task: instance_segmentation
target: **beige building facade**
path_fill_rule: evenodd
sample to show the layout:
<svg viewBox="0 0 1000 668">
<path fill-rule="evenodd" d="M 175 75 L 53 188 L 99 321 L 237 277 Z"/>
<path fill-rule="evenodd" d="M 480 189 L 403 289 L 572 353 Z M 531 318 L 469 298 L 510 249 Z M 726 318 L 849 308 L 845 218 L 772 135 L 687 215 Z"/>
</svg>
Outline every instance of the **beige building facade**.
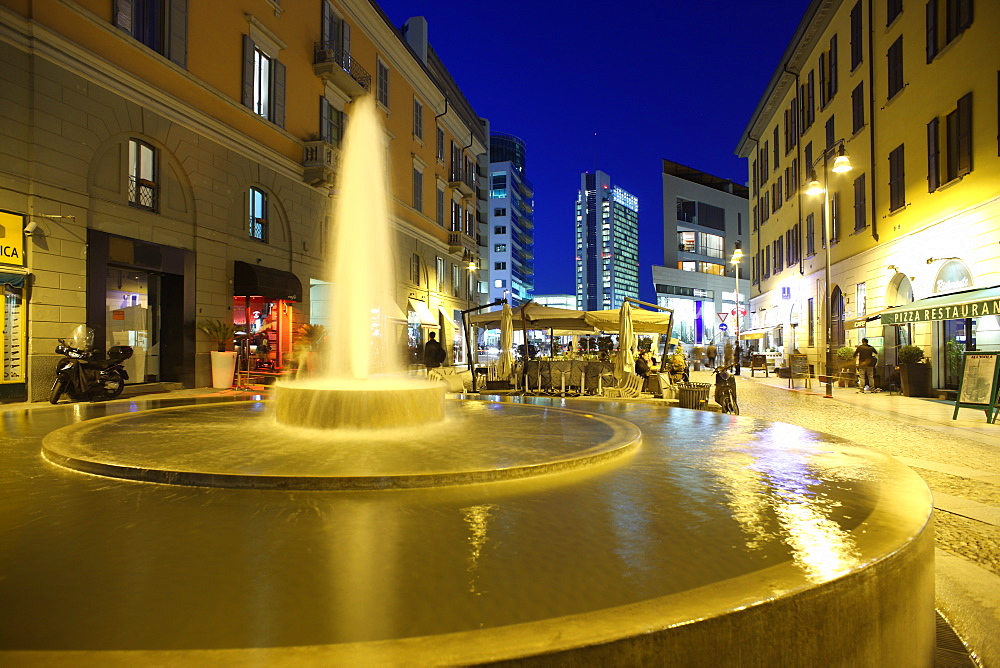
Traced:
<svg viewBox="0 0 1000 668">
<path fill-rule="evenodd" d="M 749 160 L 751 192 L 751 290 L 750 311 L 751 345 L 788 354 L 797 349 L 808 356 L 813 373 L 824 374 L 826 351 L 855 346 L 865 337 L 878 349 L 883 383 L 894 368 L 900 346 L 911 344 L 922 348 L 932 367 L 932 385 L 946 395 L 957 388 L 964 350 L 1000 350 L 1000 151 L 998 144 L 998 82 L 1000 55 L 993 42 L 1000 23 L 1000 4 L 971 0 L 815 0 L 810 5 L 743 134 L 736 152 Z M 851 163 L 850 172 L 835 169 L 841 154 Z M 990 303 L 988 310 L 971 304 Z"/>
<path fill-rule="evenodd" d="M 202 3 L 168 0 L 154 12 L 128 0 L 6 0 L 0 4 L 0 68 L 5 95 L 0 118 L 0 276 L 4 292 L 2 400 L 45 400 L 54 374 L 56 340 L 78 324 L 94 328 L 97 348 L 132 344 L 131 382 L 172 381 L 191 387 L 208 385 L 210 343 L 194 326 L 201 318 L 216 318 L 271 339 L 270 363 L 281 369 L 289 364 L 301 324 L 322 324 L 329 277 L 325 263 L 340 142 L 356 98 L 375 96 L 388 134 L 392 214 L 397 235 L 397 323 L 414 359 L 429 330 L 438 332 L 455 359 L 463 356 L 459 313 L 480 302 L 479 246 L 486 208 L 481 178 L 488 160 L 488 130 L 427 42 L 427 24 L 419 18 L 398 29 L 370 0 L 318 0 L 300 3 L 236 0 Z"/>
</svg>

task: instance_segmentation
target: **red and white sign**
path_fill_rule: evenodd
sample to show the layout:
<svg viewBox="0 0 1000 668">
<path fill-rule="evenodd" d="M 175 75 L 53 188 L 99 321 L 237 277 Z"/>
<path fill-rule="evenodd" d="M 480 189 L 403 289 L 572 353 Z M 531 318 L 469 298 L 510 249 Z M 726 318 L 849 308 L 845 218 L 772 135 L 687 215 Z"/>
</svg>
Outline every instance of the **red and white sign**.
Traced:
<svg viewBox="0 0 1000 668">
<path fill-rule="evenodd" d="M 722 312 L 724 313 L 717 313 L 718 316 L 723 323 L 725 322 L 726 318 L 726 317 L 730 314 Z"/>
</svg>

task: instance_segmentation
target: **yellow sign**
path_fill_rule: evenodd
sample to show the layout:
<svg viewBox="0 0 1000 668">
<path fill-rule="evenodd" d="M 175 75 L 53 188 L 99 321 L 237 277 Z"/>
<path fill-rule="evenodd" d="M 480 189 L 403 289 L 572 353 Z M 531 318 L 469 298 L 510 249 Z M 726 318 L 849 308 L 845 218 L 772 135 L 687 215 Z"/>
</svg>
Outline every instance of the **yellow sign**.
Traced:
<svg viewBox="0 0 1000 668">
<path fill-rule="evenodd" d="M 4 265 L 25 266 L 24 230 L 25 220 L 24 215 L 0 211 L 0 264 Z"/>
</svg>

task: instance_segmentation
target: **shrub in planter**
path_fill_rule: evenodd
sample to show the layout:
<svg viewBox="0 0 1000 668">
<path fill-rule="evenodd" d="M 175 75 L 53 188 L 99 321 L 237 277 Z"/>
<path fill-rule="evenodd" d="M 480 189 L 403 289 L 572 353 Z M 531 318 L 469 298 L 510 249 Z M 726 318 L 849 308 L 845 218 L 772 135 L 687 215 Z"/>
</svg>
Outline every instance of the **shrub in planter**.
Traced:
<svg viewBox="0 0 1000 668">
<path fill-rule="evenodd" d="M 898 355 L 900 378 L 902 391 L 905 396 L 916 397 L 930 396 L 930 366 L 922 362 L 924 358 L 924 351 L 918 346 L 908 345 L 900 348 Z"/>
<path fill-rule="evenodd" d="M 232 343 L 238 330 L 235 325 L 231 323 L 227 323 L 217 319 L 203 319 L 197 322 L 196 327 L 204 333 L 216 344 L 218 352 L 225 352 Z"/>
<path fill-rule="evenodd" d="M 837 366 L 839 367 L 838 382 L 838 387 L 846 387 L 849 380 L 854 381 L 845 376 L 855 373 L 855 369 L 854 362 L 855 348 L 848 346 L 840 347 L 836 352 L 836 356 Z"/>
</svg>

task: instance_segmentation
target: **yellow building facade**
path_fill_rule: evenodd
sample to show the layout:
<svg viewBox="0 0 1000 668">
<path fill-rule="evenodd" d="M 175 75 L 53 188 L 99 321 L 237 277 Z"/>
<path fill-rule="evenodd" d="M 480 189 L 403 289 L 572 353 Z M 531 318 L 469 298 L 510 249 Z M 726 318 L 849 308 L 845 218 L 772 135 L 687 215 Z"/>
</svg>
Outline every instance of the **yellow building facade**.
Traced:
<svg viewBox="0 0 1000 668">
<path fill-rule="evenodd" d="M 854 347 L 865 337 L 878 351 L 880 384 L 888 383 L 902 345 L 920 346 L 931 366 L 931 386 L 947 396 L 958 387 L 962 350 L 1000 350 L 1000 147 L 998 143 L 998 81 L 1000 56 L 994 37 L 1000 26 L 1000 4 L 977 0 L 816 0 L 810 5 L 741 138 L 736 154 L 748 158 L 751 189 L 751 300 L 746 343 L 755 348 L 807 354 L 814 374 L 825 374 L 828 341 L 831 360 L 840 347 Z M 838 170 L 846 158 L 851 170 Z"/>
<path fill-rule="evenodd" d="M 325 259 L 341 140 L 356 98 L 373 95 L 384 115 L 397 246 L 397 324 L 414 361 L 428 331 L 437 331 L 456 361 L 465 353 L 458 313 L 479 303 L 485 278 L 478 271 L 486 203 L 481 177 L 488 163 L 488 131 L 427 41 L 428 25 L 419 17 L 398 28 L 369 0 L 317 0 L 293 3 L 265 0 L 134 2 L 130 0 L 3 0 L 0 4 L 0 58 L 6 102 L 0 125 L 0 208 L 4 253 L 0 267 L 5 299 L 1 400 L 45 399 L 54 374 L 56 340 L 81 323 L 95 329 L 97 348 L 126 343 L 137 350 L 129 371 L 133 382 L 170 381 L 190 387 L 207 385 L 210 342 L 195 332 L 201 318 L 217 318 L 270 339 L 270 363 L 280 369 L 291 363 L 300 325 L 322 323 L 329 279 Z"/>
</svg>

